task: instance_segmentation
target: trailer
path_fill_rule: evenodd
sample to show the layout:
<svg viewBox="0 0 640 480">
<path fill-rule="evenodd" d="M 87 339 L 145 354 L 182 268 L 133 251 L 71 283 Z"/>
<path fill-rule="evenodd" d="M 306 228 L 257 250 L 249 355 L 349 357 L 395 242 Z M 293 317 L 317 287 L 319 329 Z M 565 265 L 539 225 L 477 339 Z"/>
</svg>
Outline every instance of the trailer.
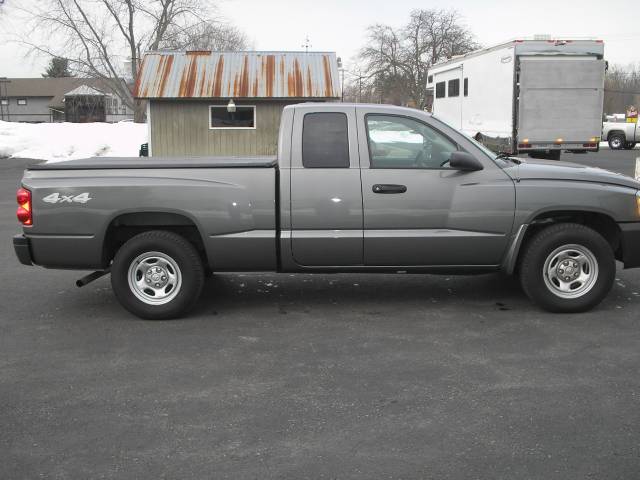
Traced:
<svg viewBox="0 0 640 480">
<path fill-rule="evenodd" d="M 602 126 L 605 75 L 604 44 L 602 40 L 555 40 L 547 38 L 531 40 L 516 40 L 456 57 L 434 66 L 429 73 L 427 87 L 433 94 L 433 114 L 494 150 L 511 154 L 526 154 L 538 158 L 559 159 L 562 150 L 580 153 L 598 151 Z"/>
</svg>

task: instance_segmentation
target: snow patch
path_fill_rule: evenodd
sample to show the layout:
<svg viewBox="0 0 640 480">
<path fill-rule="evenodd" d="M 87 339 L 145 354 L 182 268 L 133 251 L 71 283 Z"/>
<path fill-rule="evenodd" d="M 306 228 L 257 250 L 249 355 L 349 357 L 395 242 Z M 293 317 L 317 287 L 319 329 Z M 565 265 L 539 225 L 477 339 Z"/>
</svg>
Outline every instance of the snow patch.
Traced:
<svg viewBox="0 0 640 480">
<path fill-rule="evenodd" d="M 146 124 L 139 124 L 128 122 L 111 124 L 107 123 L 53 123 L 31 124 L 0 121 L 0 157 L 27 158 L 54 162 L 74 159 L 94 157 L 138 157 L 140 145 L 147 142 L 148 129 Z"/>
</svg>

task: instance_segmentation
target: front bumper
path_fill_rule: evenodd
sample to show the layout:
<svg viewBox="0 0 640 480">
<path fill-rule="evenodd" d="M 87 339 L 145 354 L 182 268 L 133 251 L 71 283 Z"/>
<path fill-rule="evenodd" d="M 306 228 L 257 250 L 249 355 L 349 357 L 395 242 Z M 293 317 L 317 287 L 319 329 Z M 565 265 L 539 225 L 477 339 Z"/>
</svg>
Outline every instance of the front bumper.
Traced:
<svg viewBox="0 0 640 480">
<path fill-rule="evenodd" d="M 29 239 L 20 234 L 13 237 L 13 243 L 15 252 L 18 259 L 22 264 L 30 266 L 34 264 L 33 263 L 31 253 L 31 248 Z"/>
<path fill-rule="evenodd" d="M 625 269 L 640 267 L 640 222 L 634 222 L 632 223 L 622 223 L 618 224 L 621 231 L 621 238 L 622 260 Z"/>
</svg>

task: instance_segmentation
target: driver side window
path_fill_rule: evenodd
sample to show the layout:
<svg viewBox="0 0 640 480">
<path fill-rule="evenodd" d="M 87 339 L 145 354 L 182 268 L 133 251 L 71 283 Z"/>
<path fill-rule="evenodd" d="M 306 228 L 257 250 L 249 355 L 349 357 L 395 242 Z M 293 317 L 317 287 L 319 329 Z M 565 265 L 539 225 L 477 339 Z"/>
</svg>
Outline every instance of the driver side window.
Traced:
<svg viewBox="0 0 640 480">
<path fill-rule="evenodd" d="M 448 161 L 451 153 L 458 150 L 457 145 L 446 137 L 425 124 L 407 117 L 387 115 L 367 115 L 366 119 L 371 168 L 416 169 L 446 169 L 450 168 Z"/>
</svg>

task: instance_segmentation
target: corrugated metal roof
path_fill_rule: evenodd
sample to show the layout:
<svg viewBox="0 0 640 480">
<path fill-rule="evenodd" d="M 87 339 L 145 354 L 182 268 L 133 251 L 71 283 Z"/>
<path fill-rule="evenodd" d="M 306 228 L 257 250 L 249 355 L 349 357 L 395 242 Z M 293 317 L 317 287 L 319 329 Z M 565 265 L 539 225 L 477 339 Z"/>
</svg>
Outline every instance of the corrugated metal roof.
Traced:
<svg viewBox="0 0 640 480">
<path fill-rule="evenodd" d="M 150 52 L 145 55 L 136 83 L 134 94 L 137 98 L 336 98 L 340 96 L 340 87 L 336 54 L 331 52 L 220 52 L 199 51 L 195 52 Z"/>
</svg>

